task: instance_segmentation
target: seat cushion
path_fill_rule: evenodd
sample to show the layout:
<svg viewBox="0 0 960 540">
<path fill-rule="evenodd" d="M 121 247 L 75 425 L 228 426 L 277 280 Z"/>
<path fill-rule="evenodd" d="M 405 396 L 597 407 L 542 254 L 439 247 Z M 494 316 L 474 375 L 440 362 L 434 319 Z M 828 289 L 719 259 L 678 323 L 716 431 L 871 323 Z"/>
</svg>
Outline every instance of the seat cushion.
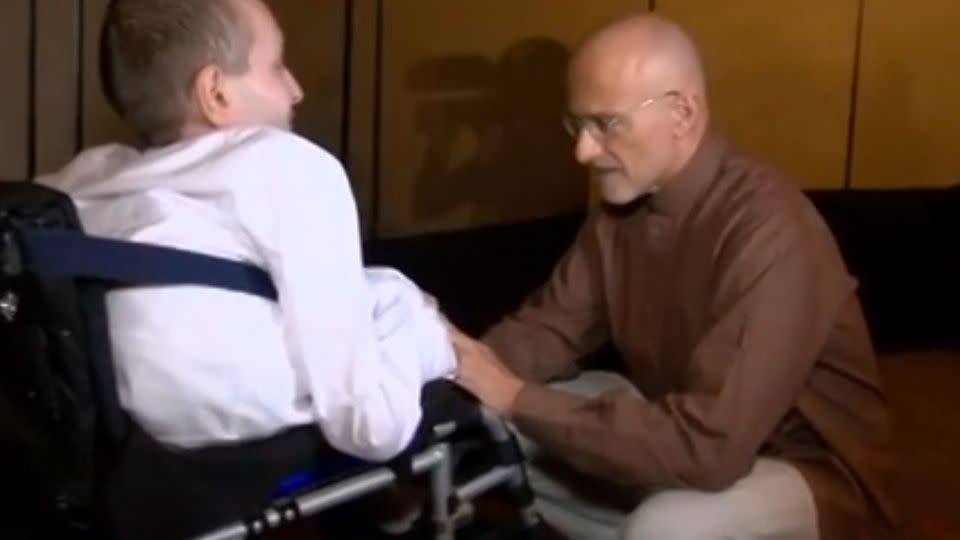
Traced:
<svg viewBox="0 0 960 540">
<path fill-rule="evenodd" d="M 324 459 L 339 456 L 326 445 L 317 429 L 312 426 L 295 428 L 268 439 L 185 452 L 165 448 L 135 425 L 107 481 L 107 514 L 111 529 L 117 538 L 182 538 L 195 535 L 235 520 L 242 516 L 254 516 L 272 499 L 277 488 L 285 479 Z"/>
<path fill-rule="evenodd" d="M 118 538 L 180 538 L 196 535 L 246 516 L 256 516 L 273 498 L 311 487 L 333 483 L 378 465 L 364 462 L 333 450 L 324 440 L 316 426 L 309 425 L 290 429 L 267 439 L 209 447 L 197 450 L 181 451 L 164 447 L 138 427 L 134 425 L 109 477 L 107 485 L 108 516 L 110 527 Z M 410 455 L 426 446 L 433 439 L 432 426 L 452 421 L 459 425 L 475 424 L 479 418 L 477 403 L 462 390 L 447 381 L 436 381 L 424 387 L 421 397 L 424 413 L 420 428 L 412 444 L 389 464 L 401 475 Z"/>
</svg>

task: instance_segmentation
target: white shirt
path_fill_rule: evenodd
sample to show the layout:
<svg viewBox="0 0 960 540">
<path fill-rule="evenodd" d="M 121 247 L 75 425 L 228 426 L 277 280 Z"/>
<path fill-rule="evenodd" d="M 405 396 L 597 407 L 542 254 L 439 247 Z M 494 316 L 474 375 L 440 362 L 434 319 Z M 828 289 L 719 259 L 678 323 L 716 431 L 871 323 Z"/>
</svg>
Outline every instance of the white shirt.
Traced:
<svg viewBox="0 0 960 540">
<path fill-rule="evenodd" d="M 298 135 L 271 128 L 246 128 L 212 133 L 168 147 L 143 152 L 116 144 L 86 150 L 58 173 L 37 179 L 72 196 L 87 234 L 177 247 L 254 264 L 270 272 L 279 294 L 279 303 L 242 293 L 198 286 L 178 286 L 113 291 L 106 298 L 120 401 L 141 426 L 163 443 L 184 448 L 268 436 L 288 426 L 315 423 L 333 448 L 362 458 L 385 461 L 409 444 L 421 416 L 419 400 L 422 383 L 452 374 L 456 360 L 440 315 L 427 298 L 398 271 L 364 268 L 356 207 L 344 169 L 333 156 Z"/>
</svg>

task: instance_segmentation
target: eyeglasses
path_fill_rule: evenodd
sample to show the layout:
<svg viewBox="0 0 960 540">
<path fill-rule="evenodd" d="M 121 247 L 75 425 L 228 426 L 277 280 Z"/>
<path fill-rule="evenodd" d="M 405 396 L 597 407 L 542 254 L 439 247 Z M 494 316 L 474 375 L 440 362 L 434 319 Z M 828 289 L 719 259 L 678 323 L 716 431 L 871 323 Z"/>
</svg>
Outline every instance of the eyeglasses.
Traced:
<svg viewBox="0 0 960 540">
<path fill-rule="evenodd" d="M 633 112 L 643 109 L 664 98 L 679 96 L 679 91 L 671 90 L 659 95 L 648 98 L 619 113 L 599 113 L 583 115 L 565 115 L 562 120 L 565 131 L 572 137 L 577 138 L 584 130 L 597 141 L 605 139 L 627 124 L 629 115 Z"/>
</svg>

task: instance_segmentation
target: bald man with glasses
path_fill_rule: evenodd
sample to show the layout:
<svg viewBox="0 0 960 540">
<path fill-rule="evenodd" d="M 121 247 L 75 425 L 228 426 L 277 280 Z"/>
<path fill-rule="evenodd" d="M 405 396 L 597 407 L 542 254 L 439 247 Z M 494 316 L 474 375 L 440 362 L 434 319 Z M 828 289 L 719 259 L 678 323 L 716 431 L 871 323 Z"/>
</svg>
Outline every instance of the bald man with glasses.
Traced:
<svg viewBox="0 0 960 540">
<path fill-rule="evenodd" d="M 647 14 L 614 22 L 586 41 L 573 59 L 569 71 L 569 111 L 563 124 L 573 137 L 576 160 L 591 169 L 604 204 L 593 210 L 547 282 L 478 341 L 459 333 L 454 339 L 460 360 L 457 381 L 493 409 L 509 417 L 522 437 L 541 514 L 569 538 L 649 540 L 850 540 L 892 538 L 896 520 L 891 483 L 893 460 L 890 423 L 873 350 L 855 288 L 830 231 L 801 190 L 781 173 L 737 150 L 712 129 L 700 56 L 690 38 L 672 22 Z M 610 341 L 621 356 L 617 371 L 595 371 L 580 360 Z"/>
</svg>

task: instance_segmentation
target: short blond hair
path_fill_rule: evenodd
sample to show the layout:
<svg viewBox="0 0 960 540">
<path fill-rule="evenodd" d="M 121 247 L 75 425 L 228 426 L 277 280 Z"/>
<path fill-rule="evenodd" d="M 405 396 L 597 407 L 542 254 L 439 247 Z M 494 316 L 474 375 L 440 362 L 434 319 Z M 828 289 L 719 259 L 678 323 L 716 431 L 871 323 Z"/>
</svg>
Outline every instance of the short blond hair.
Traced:
<svg viewBox="0 0 960 540">
<path fill-rule="evenodd" d="M 248 68 L 248 58 L 252 37 L 230 0 L 111 0 L 101 30 L 100 53 L 100 69 L 103 92 L 114 110 L 125 119 L 132 129 L 149 144 L 165 144 L 177 140 L 187 116 L 191 90 L 198 72 L 207 65 L 216 65 L 230 73 L 244 73 Z"/>
</svg>

